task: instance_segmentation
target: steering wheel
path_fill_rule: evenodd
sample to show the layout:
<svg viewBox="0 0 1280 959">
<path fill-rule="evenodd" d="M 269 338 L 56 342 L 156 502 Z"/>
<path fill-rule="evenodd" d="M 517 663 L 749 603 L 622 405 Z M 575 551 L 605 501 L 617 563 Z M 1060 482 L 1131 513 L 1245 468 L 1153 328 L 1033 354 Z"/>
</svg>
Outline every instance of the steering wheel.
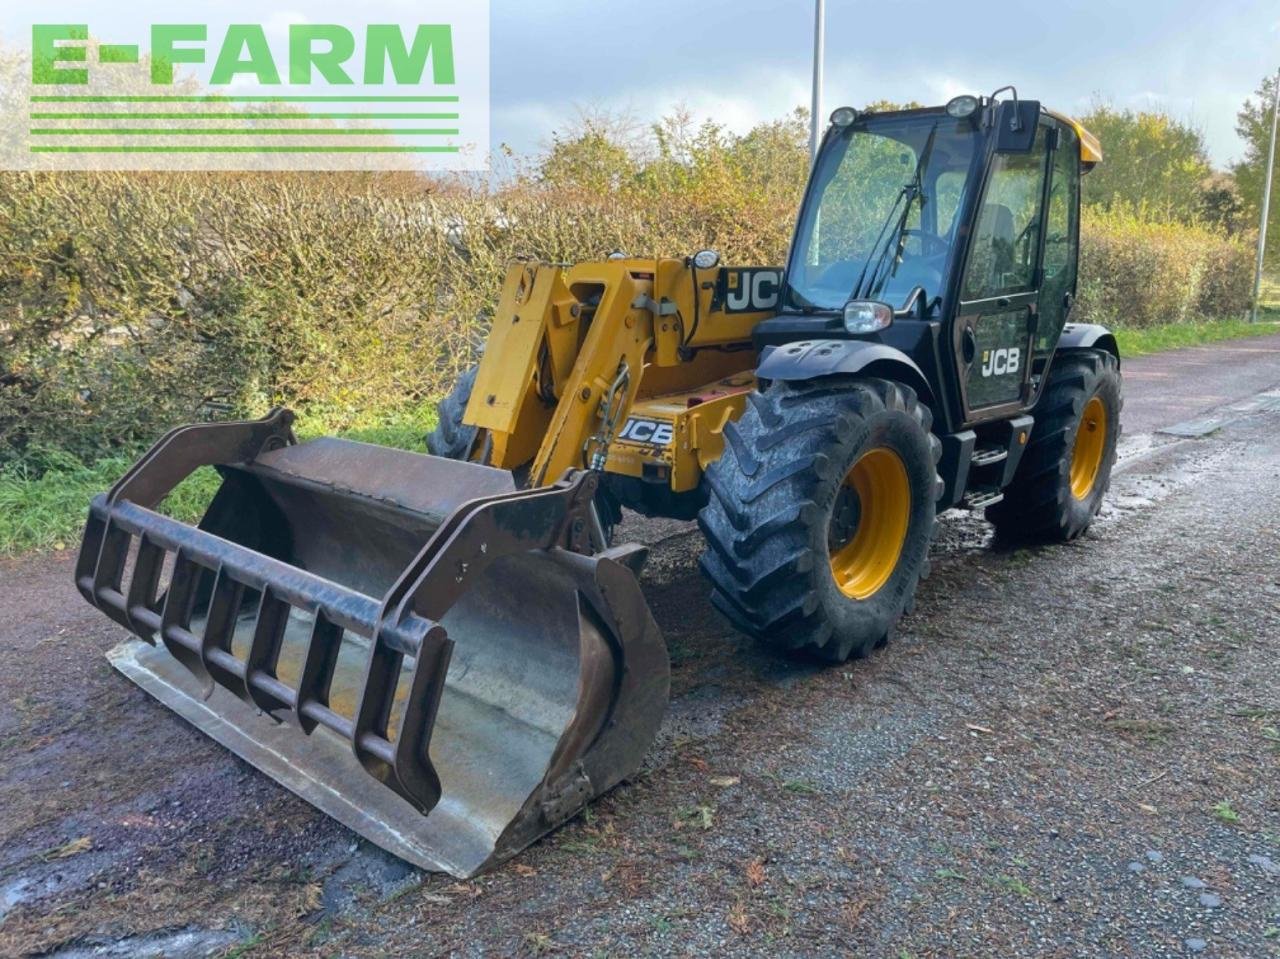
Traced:
<svg viewBox="0 0 1280 959">
<path fill-rule="evenodd" d="M 932 256 L 946 253 L 949 249 L 949 243 L 939 235 L 920 229 L 906 229 L 902 231 L 904 237 L 917 238 L 921 241 L 921 256 Z"/>
</svg>

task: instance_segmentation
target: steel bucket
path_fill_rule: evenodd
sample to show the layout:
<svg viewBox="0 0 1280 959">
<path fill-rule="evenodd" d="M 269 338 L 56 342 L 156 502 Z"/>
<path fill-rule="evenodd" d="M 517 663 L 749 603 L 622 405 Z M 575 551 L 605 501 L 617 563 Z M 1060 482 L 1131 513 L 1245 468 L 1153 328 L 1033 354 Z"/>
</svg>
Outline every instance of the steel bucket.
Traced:
<svg viewBox="0 0 1280 959">
<path fill-rule="evenodd" d="M 657 729 L 667 701 L 669 674 L 665 646 L 634 575 L 644 556 L 640 546 L 606 547 L 592 506 L 598 475 L 575 471 L 553 486 L 519 492 L 508 473 L 487 467 L 331 438 L 296 444 L 289 410 L 277 410 L 260 421 L 186 426 L 170 432 L 91 508 L 75 576 L 85 598 L 136 636 L 108 653 L 116 668 L 203 731 L 273 778 L 381 847 L 423 868 L 468 877 L 514 854 L 636 770 Z M 155 509 L 179 481 L 205 464 L 218 466 L 223 481 L 198 528 L 168 518 Z"/>
</svg>

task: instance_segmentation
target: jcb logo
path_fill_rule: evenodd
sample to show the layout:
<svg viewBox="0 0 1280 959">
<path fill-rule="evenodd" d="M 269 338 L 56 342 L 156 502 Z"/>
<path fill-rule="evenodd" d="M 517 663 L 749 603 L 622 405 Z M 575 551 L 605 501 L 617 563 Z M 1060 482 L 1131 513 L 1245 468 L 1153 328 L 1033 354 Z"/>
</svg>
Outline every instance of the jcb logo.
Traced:
<svg viewBox="0 0 1280 959">
<path fill-rule="evenodd" d="M 1017 373 L 1020 367 L 1020 347 L 983 351 L 982 377 L 996 376 Z"/>
<path fill-rule="evenodd" d="M 670 422 L 658 421 L 633 417 L 627 421 L 618 438 L 622 440 L 629 440 L 633 442 L 659 446 L 665 446 L 671 443 L 673 436 L 673 426 Z"/>
<path fill-rule="evenodd" d="M 782 276 L 781 271 L 773 268 L 736 268 L 722 270 L 712 305 L 712 311 L 722 309 L 727 313 L 766 312 L 775 308 L 778 302 Z"/>
</svg>

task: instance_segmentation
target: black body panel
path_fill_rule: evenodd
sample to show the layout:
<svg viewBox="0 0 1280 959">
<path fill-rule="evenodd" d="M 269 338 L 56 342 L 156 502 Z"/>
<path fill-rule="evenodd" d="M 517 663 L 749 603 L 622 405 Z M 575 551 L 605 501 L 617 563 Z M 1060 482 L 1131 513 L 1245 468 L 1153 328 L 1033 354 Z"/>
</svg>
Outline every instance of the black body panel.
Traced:
<svg viewBox="0 0 1280 959">
<path fill-rule="evenodd" d="M 937 432 L 951 432 L 959 426 L 955 418 L 958 412 L 951 399 L 955 391 L 955 377 L 947 358 L 951 352 L 941 344 L 943 325 L 937 320 L 898 319 L 887 329 L 876 334 L 853 336 L 846 332 L 840 318 L 834 316 L 781 314 L 757 324 L 753 335 L 754 345 L 762 353 L 759 375 L 767 379 L 803 379 L 800 368 L 813 376 L 862 373 L 894 379 L 889 366 L 893 359 L 905 360 L 920 380 L 904 379 L 931 408 Z M 798 367 L 770 366 L 775 372 L 763 372 L 766 362 L 781 363 L 785 354 L 773 348 L 816 341 L 847 344 L 839 354 L 812 354 Z"/>
</svg>

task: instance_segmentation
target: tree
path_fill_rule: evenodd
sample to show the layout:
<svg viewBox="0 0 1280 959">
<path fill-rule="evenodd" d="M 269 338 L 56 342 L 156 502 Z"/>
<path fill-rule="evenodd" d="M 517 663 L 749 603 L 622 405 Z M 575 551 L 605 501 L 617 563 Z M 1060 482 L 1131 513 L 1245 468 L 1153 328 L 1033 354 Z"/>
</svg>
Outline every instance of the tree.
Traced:
<svg viewBox="0 0 1280 959">
<path fill-rule="evenodd" d="M 905 103 L 900 103 L 889 100 L 882 99 L 871 102 L 862 108 L 863 112 L 874 112 L 879 113 L 918 109 L 922 108 L 924 105 L 916 101 L 912 100 Z"/>
<path fill-rule="evenodd" d="M 1201 184 L 1201 218 L 1207 223 L 1220 229 L 1229 236 L 1234 236 L 1248 225 L 1247 209 L 1234 174 L 1222 172 L 1215 172 Z"/>
<path fill-rule="evenodd" d="M 1105 104 L 1099 104 L 1079 122 L 1101 140 L 1104 160 L 1083 182 L 1082 198 L 1085 203 L 1109 207 L 1121 203 L 1161 216 L 1185 221 L 1196 219 L 1202 210 L 1201 187 L 1212 172 L 1202 131 L 1162 113 L 1119 110 Z"/>
<path fill-rule="evenodd" d="M 636 156 L 639 139 L 634 120 L 627 115 L 579 109 L 578 116 L 566 133 L 554 132 L 550 146 L 538 164 L 535 178 L 553 187 L 584 190 L 596 194 L 613 193 L 629 185 L 639 171 Z"/>
<path fill-rule="evenodd" d="M 1272 122 L 1271 111 L 1275 95 L 1276 76 L 1272 75 L 1263 79 L 1254 96 L 1247 99 L 1237 116 L 1237 132 L 1245 144 L 1244 159 L 1234 166 L 1233 170 L 1240 194 L 1248 210 L 1248 214 L 1255 222 L 1260 213 Z M 1272 182 L 1272 204 L 1269 212 L 1267 258 L 1269 264 L 1280 264 L 1280 199 L 1277 195 L 1279 175 Z"/>
</svg>

